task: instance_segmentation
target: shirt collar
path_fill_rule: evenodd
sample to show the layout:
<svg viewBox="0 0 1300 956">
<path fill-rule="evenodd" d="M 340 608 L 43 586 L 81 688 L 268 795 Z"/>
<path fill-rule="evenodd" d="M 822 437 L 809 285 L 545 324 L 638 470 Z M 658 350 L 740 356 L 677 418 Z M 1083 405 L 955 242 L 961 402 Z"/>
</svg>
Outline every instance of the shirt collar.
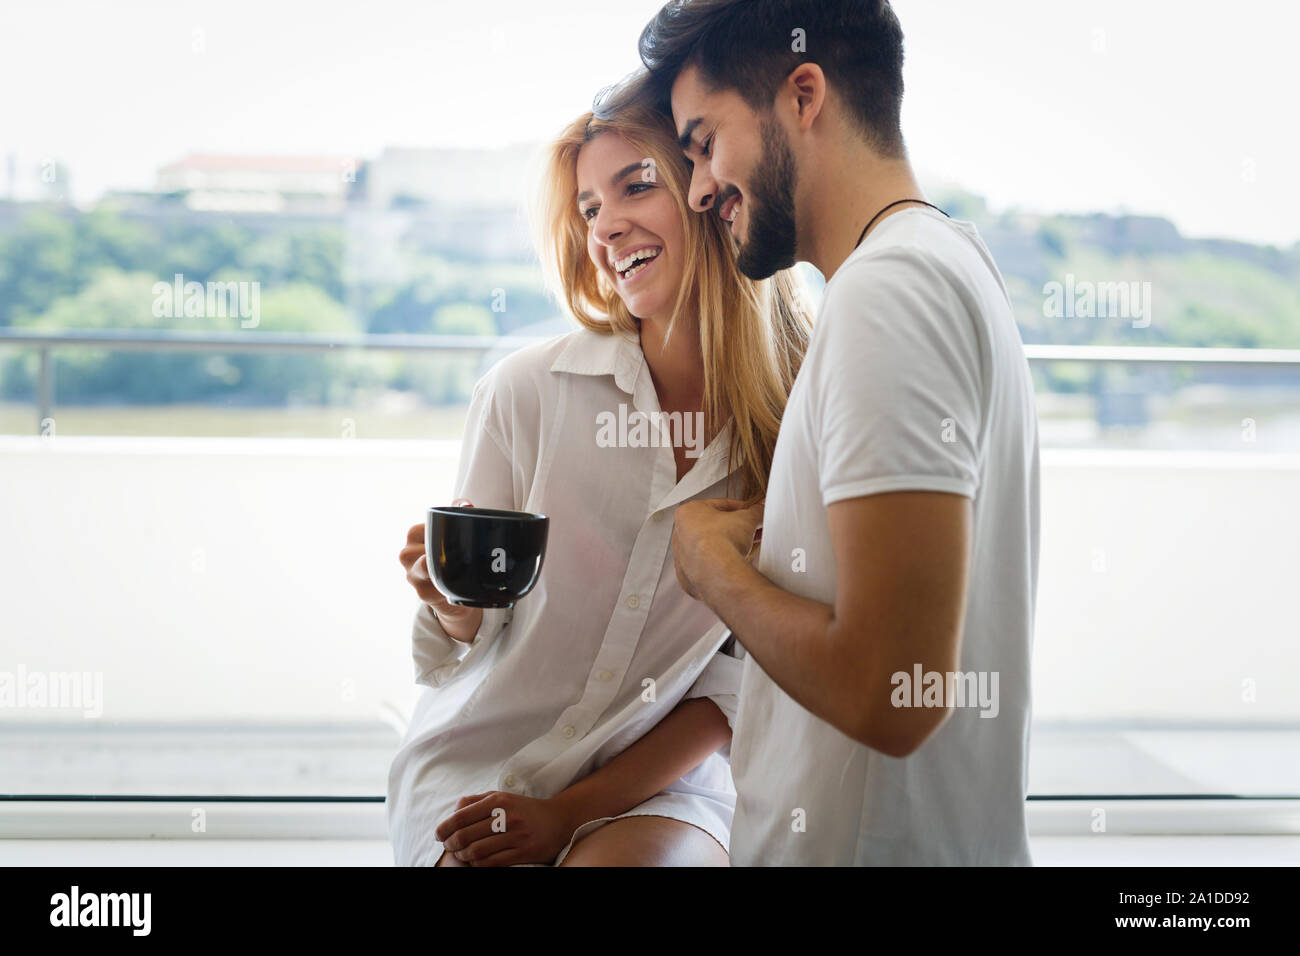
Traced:
<svg viewBox="0 0 1300 956">
<path fill-rule="evenodd" d="M 645 359 L 637 341 L 617 331 L 605 334 L 583 329 L 571 335 L 569 341 L 551 367 L 551 371 L 587 375 L 612 375 L 617 386 L 627 394 L 633 395 L 640 368 Z"/>
<path fill-rule="evenodd" d="M 608 335 L 585 329 L 570 334 L 569 340 L 551 367 L 551 371 L 595 376 L 612 375 L 617 386 L 634 399 L 633 406 L 644 412 L 659 410 L 652 383 L 648 376 L 638 384 L 645 361 L 639 342 L 616 331 Z M 727 461 L 734 424 L 729 419 L 681 482 L 675 484 L 654 510 L 660 510 L 674 506 L 705 490 L 728 474 Z"/>
</svg>

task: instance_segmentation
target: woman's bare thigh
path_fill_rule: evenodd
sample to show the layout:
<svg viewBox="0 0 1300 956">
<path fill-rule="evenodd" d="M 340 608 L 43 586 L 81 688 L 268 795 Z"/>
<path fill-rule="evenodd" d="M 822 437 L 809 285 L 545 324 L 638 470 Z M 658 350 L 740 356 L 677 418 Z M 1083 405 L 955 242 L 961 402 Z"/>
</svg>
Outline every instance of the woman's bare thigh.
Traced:
<svg viewBox="0 0 1300 956">
<path fill-rule="evenodd" d="M 714 838 L 702 829 L 679 820 L 660 816 L 640 815 L 616 819 L 600 827 L 577 842 L 560 865 L 565 866 L 729 866 L 729 855 Z"/>
</svg>

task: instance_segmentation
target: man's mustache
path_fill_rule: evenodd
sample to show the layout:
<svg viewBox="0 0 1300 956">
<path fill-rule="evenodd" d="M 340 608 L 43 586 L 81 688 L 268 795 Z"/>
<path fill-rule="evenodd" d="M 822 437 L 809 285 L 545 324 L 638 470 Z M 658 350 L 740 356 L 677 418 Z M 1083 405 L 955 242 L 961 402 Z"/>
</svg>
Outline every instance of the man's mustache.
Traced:
<svg viewBox="0 0 1300 956">
<path fill-rule="evenodd" d="M 713 206 L 713 211 L 721 218 L 721 210 L 732 197 L 739 195 L 739 190 L 737 186 L 732 185 L 725 188 L 714 201 Z"/>
</svg>

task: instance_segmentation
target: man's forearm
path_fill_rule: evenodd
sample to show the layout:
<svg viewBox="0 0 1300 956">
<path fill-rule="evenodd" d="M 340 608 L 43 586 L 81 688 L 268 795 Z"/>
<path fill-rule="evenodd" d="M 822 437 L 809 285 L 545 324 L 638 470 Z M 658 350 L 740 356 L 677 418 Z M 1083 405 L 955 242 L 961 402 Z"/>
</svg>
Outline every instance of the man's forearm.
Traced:
<svg viewBox="0 0 1300 956">
<path fill-rule="evenodd" d="M 714 702 L 706 698 L 684 700 L 649 732 L 601 768 L 567 788 L 553 799 L 564 807 L 576 826 L 593 819 L 617 815 L 631 809 L 659 792 L 701 763 L 730 740 L 731 731 L 726 717 Z"/>
<path fill-rule="evenodd" d="M 805 709 L 857 741 L 894 757 L 906 756 L 935 729 L 948 711 L 938 708 L 898 708 L 891 703 L 891 672 L 897 668 L 879 653 L 880 639 L 862 628 L 850 628 L 828 605 L 782 590 L 762 575 L 733 549 L 719 548 L 703 584 L 695 586 L 698 594 L 730 628 L 738 640 L 779 687 Z"/>
<path fill-rule="evenodd" d="M 762 668 L 791 698 L 815 715 L 852 736 L 858 733 L 863 689 L 871 685 L 858 656 L 841 653 L 833 607 L 780 589 L 731 548 L 717 547 L 708 571 L 695 586 L 701 598 L 713 609 Z"/>
</svg>

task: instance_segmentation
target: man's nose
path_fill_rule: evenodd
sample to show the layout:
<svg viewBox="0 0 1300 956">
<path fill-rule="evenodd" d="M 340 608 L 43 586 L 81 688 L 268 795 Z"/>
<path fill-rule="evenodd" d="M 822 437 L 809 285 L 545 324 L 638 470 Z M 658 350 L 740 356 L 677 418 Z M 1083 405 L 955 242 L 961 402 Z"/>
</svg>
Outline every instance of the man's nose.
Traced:
<svg viewBox="0 0 1300 956">
<path fill-rule="evenodd" d="M 704 212 L 712 207 L 717 193 L 717 185 L 704 164 L 697 162 L 692 169 L 689 193 L 689 205 L 695 212 Z"/>
</svg>

